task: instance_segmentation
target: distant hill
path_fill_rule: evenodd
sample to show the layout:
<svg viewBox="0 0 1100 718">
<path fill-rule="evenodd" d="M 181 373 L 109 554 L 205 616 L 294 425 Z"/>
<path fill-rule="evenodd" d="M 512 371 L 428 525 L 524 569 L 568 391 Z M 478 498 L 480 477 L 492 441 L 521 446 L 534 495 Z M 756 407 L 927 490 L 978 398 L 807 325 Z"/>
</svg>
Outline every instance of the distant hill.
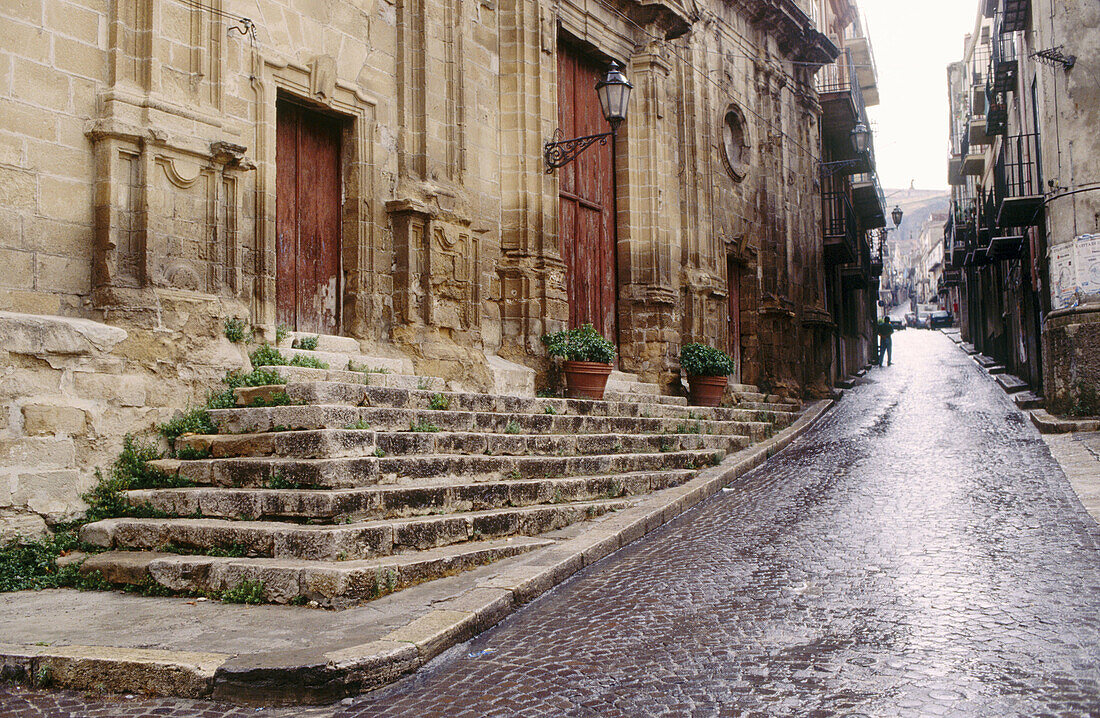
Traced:
<svg viewBox="0 0 1100 718">
<path fill-rule="evenodd" d="M 887 208 L 888 226 L 892 227 L 892 222 L 889 218 L 889 214 L 895 206 L 900 206 L 904 213 L 903 221 L 898 230 L 891 233 L 890 240 L 897 241 L 904 252 L 919 238 L 921 225 L 930 218 L 933 213 L 948 213 L 950 204 L 950 192 L 942 190 L 899 189 L 884 189 Z"/>
</svg>

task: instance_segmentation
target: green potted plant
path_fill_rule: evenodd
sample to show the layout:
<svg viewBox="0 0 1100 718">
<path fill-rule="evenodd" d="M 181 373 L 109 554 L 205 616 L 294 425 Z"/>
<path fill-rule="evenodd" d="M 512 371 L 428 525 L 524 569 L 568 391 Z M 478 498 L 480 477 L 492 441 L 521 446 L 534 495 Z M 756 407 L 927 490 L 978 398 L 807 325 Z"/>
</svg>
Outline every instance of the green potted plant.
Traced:
<svg viewBox="0 0 1100 718">
<path fill-rule="evenodd" d="M 586 324 L 581 327 L 544 335 L 541 338 L 550 356 L 558 357 L 564 360 L 562 368 L 565 376 L 567 395 L 572 398 L 602 399 L 608 378 L 612 369 L 612 362 L 615 351 L 614 343 L 603 337 L 591 324 Z"/>
<path fill-rule="evenodd" d="M 718 349 L 698 343 L 691 343 L 682 347 L 680 357 L 681 369 L 688 377 L 691 404 L 702 406 L 718 406 L 728 382 L 728 377 L 735 369 L 732 359 L 724 352 Z"/>
</svg>

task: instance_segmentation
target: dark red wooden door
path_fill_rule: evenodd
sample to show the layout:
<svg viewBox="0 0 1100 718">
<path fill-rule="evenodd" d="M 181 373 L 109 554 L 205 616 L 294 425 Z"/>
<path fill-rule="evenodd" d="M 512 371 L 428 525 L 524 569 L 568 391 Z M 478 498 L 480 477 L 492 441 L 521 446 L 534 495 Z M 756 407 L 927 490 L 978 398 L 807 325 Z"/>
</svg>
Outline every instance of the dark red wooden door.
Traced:
<svg viewBox="0 0 1100 718">
<path fill-rule="evenodd" d="M 559 231 L 562 257 L 565 263 L 571 328 L 590 322 L 606 337 L 617 342 L 616 310 L 617 298 L 615 217 L 612 148 L 610 142 L 607 146 L 593 145 L 571 163 L 560 169 Z M 558 50 L 559 108 L 559 126 L 567 138 L 591 135 L 608 131 L 609 127 L 602 115 L 594 87 L 601 74 L 601 68 L 567 44 L 560 44 Z"/>
<path fill-rule="evenodd" d="M 733 360 L 735 369 L 734 379 L 740 378 L 741 334 L 740 303 L 740 266 L 731 255 L 727 260 L 728 286 L 728 320 L 729 354 Z"/>
<path fill-rule="evenodd" d="M 289 101 L 279 101 L 277 108 L 276 274 L 277 320 L 298 331 L 334 334 L 338 333 L 338 314 L 340 303 L 340 227 L 341 203 L 340 148 L 341 127 L 338 120 Z"/>
</svg>

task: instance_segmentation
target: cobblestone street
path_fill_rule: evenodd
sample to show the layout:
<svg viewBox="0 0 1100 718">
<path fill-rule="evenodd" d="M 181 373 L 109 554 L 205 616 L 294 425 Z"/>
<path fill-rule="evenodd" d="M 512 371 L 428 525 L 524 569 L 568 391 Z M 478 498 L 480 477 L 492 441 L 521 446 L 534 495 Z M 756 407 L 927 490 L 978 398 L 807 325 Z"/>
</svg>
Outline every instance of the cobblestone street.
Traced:
<svg viewBox="0 0 1100 718">
<path fill-rule="evenodd" d="M 965 354 L 939 332 L 908 330 L 894 336 L 894 366 L 873 369 L 823 420 L 784 452 L 710 501 L 575 577 L 478 638 L 441 656 L 423 672 L 389 688 L 325 708 L 264 710 L 180 700 L 85 696 L 0 687 L 0 712 L 5 716 L 686 716 L 895 717 L 922 716 L 1100 716 L 1100 534 L 1034 428 Z"/>
</svg>

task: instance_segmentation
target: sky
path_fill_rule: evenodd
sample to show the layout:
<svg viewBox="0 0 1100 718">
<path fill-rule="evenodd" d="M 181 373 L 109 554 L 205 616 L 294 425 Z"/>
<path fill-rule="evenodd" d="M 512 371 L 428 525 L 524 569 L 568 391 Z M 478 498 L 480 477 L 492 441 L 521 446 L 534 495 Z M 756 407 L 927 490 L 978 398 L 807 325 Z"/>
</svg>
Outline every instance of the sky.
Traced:
<svg viewBox="0 0 1100 718">
<path fill-rule="evenodd" d="M 877 63 L 880 104 L 867 110 L 875 130 L 875 147 L 878 173 L 883 187 L 893 189 L 908 188 L 913 182 L 917 189 L 947 189 L 947 163 L 949 152 L 947 65 L 962 58 L 964 36 L 973 29 L 977 15 L 978 0 L 923 0 L 919 2 L 902 2 L 898 0 L 860 0 L 859 4 L 867 22 L 866 27 Z"/>
</svg>

